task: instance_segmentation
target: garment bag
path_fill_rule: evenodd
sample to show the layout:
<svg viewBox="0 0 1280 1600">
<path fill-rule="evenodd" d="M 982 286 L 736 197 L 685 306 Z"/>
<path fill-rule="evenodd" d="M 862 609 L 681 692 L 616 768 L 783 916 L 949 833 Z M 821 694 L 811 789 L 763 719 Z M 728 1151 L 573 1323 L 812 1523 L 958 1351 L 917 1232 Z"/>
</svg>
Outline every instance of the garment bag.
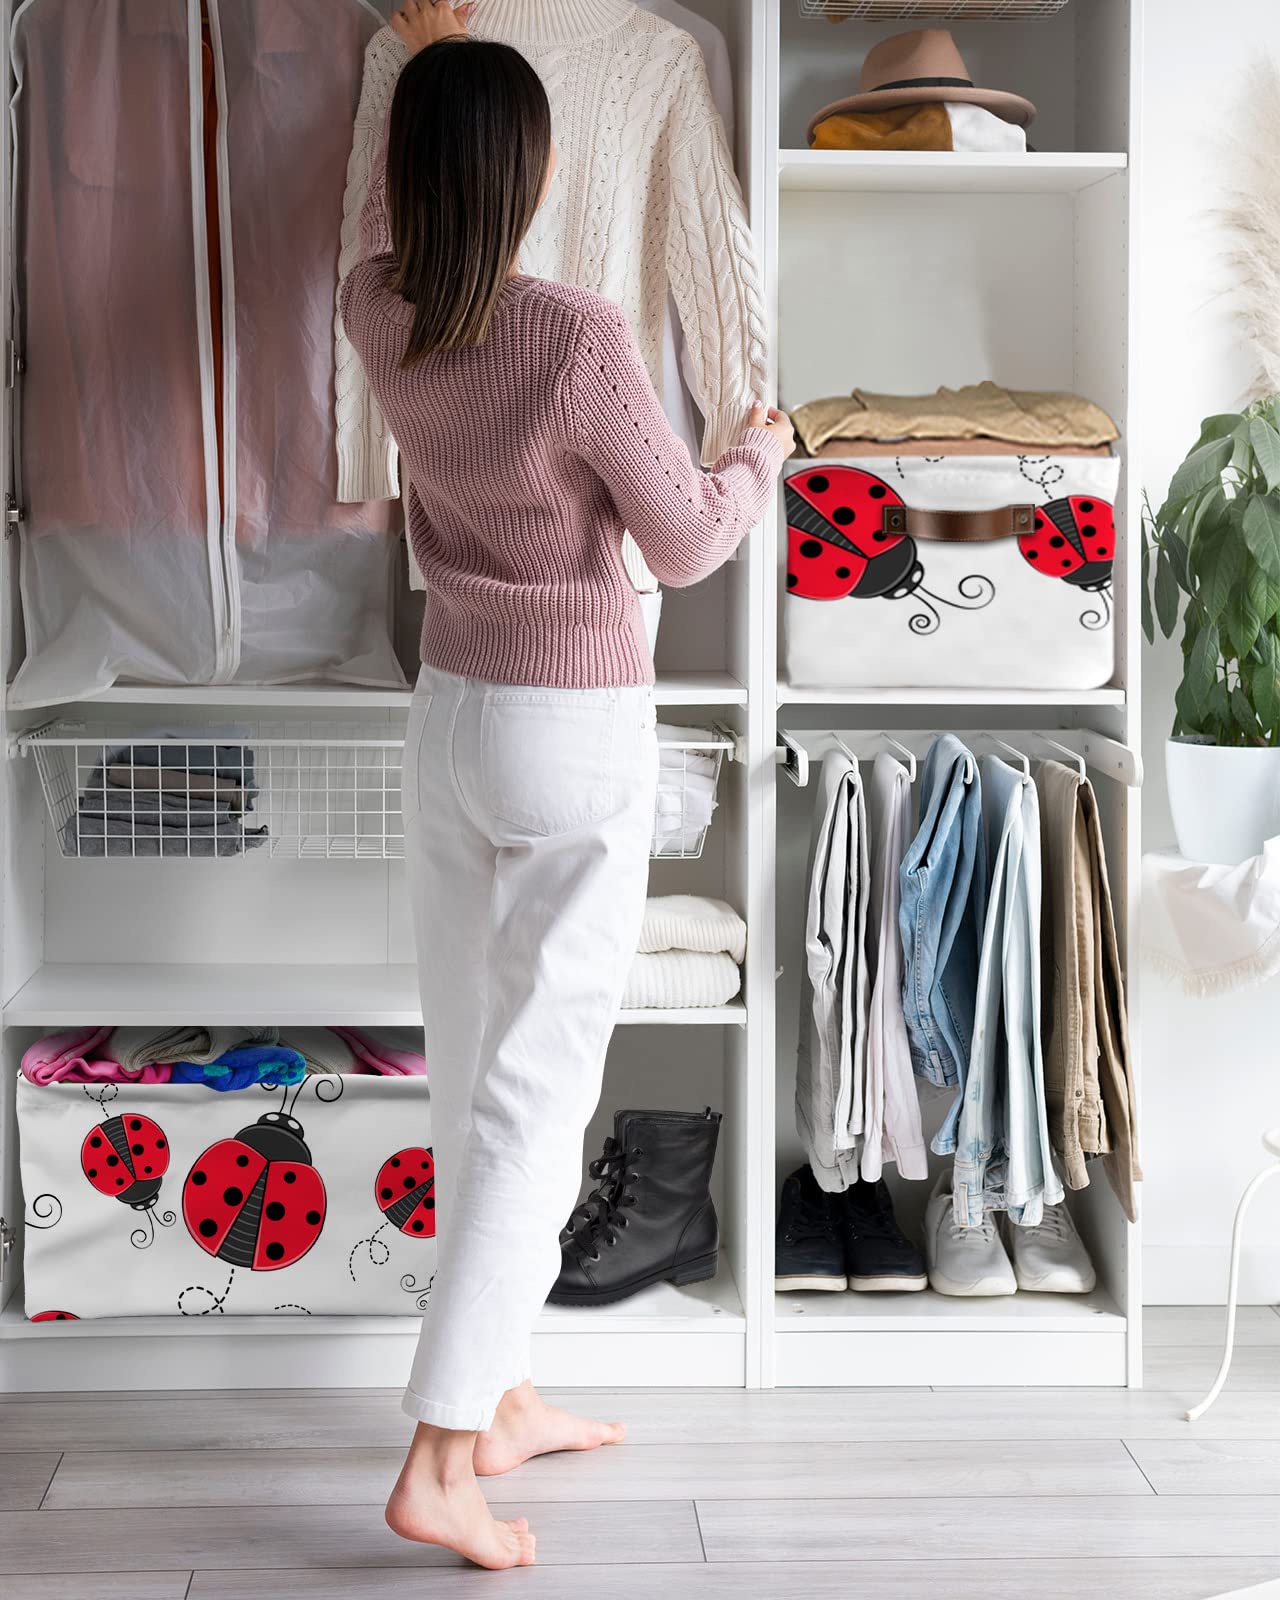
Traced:
<svg viewBox="0 0 1280 1600">
<path fill-rule="evenodd" d="M 200 68 L 197 30 L 193 62 L 188 0 L 25 0 L 13 22 L 17 339 L 27 369 L 19 386 L 18 494 L 25 512 L 21 568 L 27 659 L 13 690 L 19 703 L 45 703 L 105 689 L 120 675 L 162 684 L 210 680 L 219 660 L 214 584 L 217 571 L 217 484 L 204 443 L 213 405 L 206 362 L 207 304 L 198 294 L 192 172 L 200 160 L 191 85 Z"/>
</svg>

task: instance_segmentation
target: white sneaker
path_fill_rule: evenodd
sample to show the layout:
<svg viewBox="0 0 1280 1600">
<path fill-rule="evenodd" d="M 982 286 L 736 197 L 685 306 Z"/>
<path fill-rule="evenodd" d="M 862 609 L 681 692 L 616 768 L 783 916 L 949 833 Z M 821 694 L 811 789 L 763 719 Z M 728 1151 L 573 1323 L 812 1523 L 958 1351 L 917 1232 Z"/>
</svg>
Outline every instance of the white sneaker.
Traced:
<svg viewBox="0 0 1280 1600">
<path fill-rule="evenodd" d="M 1096 1272 L 1065 1204 L 1044 1207 L 1042 1223 L 1028 1227 L 1009 1223 L 1008 1240 L 1018 1287 L 1027 1292 L 1087 1294 L 1096 1286 Z"/>
<path fill-rule="evenodd" d="M 925 1224 L 925 1251 L 931 1288 L 944 1295 L 966 1297 L 1013 1295 L 1018 1287 L 1012 1265 L 1001 1241 L 993 1217 L 986 1216 L 981 1227 L 963 1228 L 955 1222 L 950 1171 L 940 1177 L 927 1206 Z"/>
</svg>

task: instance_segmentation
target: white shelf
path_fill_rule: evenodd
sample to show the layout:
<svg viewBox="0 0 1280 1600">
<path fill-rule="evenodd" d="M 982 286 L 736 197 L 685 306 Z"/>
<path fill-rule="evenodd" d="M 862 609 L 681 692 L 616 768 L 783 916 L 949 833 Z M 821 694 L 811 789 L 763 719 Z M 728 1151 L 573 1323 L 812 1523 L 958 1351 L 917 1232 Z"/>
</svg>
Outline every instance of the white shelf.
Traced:
<svg viewBox="0 0 1280 1600">
<path fill-rule="evenodd" d="M 742 1331 L 746 1319 L 731 1275 L 723 1269 L 714 1281 L 684 1288 L 658 1284 L 614 1305 L 588 1309 L 546 1307 L 535 1325 L 535 1333 L 555 1335 L 696 1334 L 717 1335 Z M 297 1316 L 145 1317 L 100 1318 L 60 1323 L 31 1323 L 22 1312 L 20 1292 L 16 1292 L 0 1315 L 0 1340 L 92 1340 L 108 1338 L 198 1338 L 210 1336 L 297 1338 L 300 1329 Z M 353 1336 L 417 1336 L 420 1314 L 405 1315 L 340 1316 L 323 1314 L 306 1319 L 307 1336 L 330 1334 Z"/>
<path fill-rule="evenodd" d="M 941 1295 L 931 1290 L 902 1294 L 866 1293 L 779 1292 L 774 1296 L 776 1330 L 789 1334 L 884 1332 L 909 1333 L 965 1332 L 974 1333 L 1028 1332 L 1113 1334 L 1124 1330 L 1125 1320 L 1108 1294 L 1099 1289 L 1086 1296 L 1021 1294 L 1006 1297 L 966 1299 Z"/>
<path fill-rule="evenodd" d="M 1124 688 L 1108 687 L 1085 691 L 1036 690 L 1024 689 L 921 688 L 889 689 L 793 688 L 780 680 L 777 690 L 778 704 L 969 707 L 1029 707 L 1124 706 L 1126 697 Z"/>
<path fill-rule="evenodd" d="M 1127 170 L 1127 156 L 1119 152 L 1031 152 L 1023 154 L 899 151 L 888 153 L 787 149 L 779 152 L 779 185 L 785 190 L 941 193 L 1076 193 Z"/>
<path fill-rule="evenodd" d="M 264 707 L 294 710 L 355 709 L 408 709 L 412 690 L 301 686 L 255 687 L 231 686 L 150 687 L 114 687 L 82 701 L 67 702 L 78 706 L 105 705 L 151 706 L 161 710 L 177 706 L 250 709 Z M 661 705 L 746 704 L 747 688 L 728 672 L 692 671 L 659 675 L 654 694 Z"/>
<path fill-rule="evenodd" d="M 2 1009 L 5 1026 L 67 1027 L 145 1025 L 170 1023 L 272 1025 L 420 1026 L 422 1021 L 416 970 L 412 965 L 296 965 L 104 963 L 66 963 L 41 966 Z M 619 1023 L 642 1025 L 745 1025 L 748 1012 L 740 999 L 725 1006 L 690 1010 L 640 1010 L 619 1012 Z"/>
</svg>

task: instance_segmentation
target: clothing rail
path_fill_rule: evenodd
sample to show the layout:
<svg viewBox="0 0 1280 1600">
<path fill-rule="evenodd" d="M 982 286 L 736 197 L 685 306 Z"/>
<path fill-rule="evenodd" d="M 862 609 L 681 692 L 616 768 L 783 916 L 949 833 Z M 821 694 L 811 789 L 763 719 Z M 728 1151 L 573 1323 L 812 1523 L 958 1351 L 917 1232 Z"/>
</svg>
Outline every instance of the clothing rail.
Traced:
<svg viewBox="0 0 1280 1600">
<path fill-rule="evenodd" d="M 1048 757 L 1074 763 L 1082 773 L 1086 770 L 1133 788 L 1142 787 L 1143 775 L 1141 755 L 1122 743 L 1087 729 L 1055 730 L 1051 733 L 1035 730 L 1002 730 L 1000 736 L 982 731 L 952 731 L 966 746 L 991 746 L 1002 755 L 1022 764 L 1025 776 L 1030 774 L 1030 760 Z M 919 762 L 938 733 L 931 731 L 914 731 L 897 736 L 871 730 L 779 730 L 776 759 L 792 782 L 802 788 L 808 785 L 810 764 L 834 749 L 840 750 L 857 763 L 871 760 L 884 749 L 913 759 L 906 763 L 911 781 L 915 781 Z"/>
</svg>

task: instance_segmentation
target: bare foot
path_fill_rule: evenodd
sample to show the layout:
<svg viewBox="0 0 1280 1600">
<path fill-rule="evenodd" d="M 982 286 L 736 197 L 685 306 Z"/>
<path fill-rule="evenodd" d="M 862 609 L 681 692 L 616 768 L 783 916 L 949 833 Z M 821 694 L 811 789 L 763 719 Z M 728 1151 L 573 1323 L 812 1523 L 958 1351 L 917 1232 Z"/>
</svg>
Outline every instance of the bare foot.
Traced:
<svg viewBox="0 0 1280 1600">
<path fill-rule="evenodd" d="M 473 1459 L 475 1472 L 479 1477 L 506 1473 L 534 1456 L 551 1452 L 592 1450 L 604 1445 L 621 1443 L 625 1436 L 625 1426 L 581 1417 L 546 1404 L 529 1382 L 507 1392 L 498 1407 L 492 1428 L 477 1435 Z"/>
<path fill-rule="evenodd" d="M 525 1518 L 505 1522 L 494 1518 L 467 1460 L 457 1472 L 455 1461 L 419 1448 L 417 1440 L 389 1498 L 385 1514 L 387 1525 L 402 1538 L 449 1549 L 481 1567 L 495 1570 L 535 1564 L 536 1541 Z M 455 1434 L 453 1438 L 468 1445 L 474 1436 Z"/>
</svg>

